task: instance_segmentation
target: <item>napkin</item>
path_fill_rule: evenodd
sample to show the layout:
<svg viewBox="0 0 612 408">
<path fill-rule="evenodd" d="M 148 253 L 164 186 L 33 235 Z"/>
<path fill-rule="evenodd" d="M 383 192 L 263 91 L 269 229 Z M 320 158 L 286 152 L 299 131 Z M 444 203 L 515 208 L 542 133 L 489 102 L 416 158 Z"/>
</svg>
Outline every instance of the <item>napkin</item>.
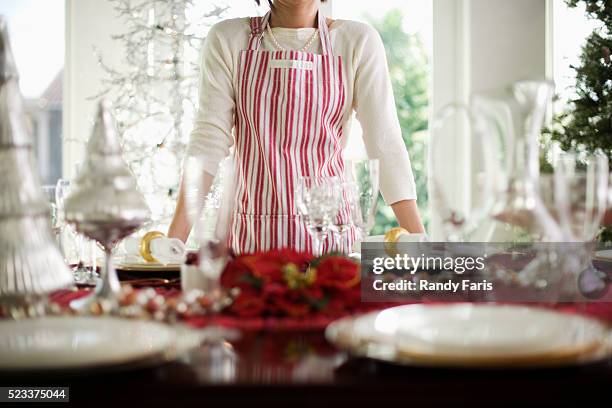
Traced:
<svg viewBox="0 0 612 408">
<path fill-rule="evenodd" d="M 183 262 L 186 251 L 185 244 L 180 240 L 175 238 L 159 237 L 153 239 L 150 244 L 151 255 L 161 263 L 164 264 L 179 264 Z M 140 246 L 141 238 L 137 237 L 129 237 L 123 240 L 122 245 L 124 256 L 124 262 L 144 263 L 144 260 L 140 254 Z"/>
</svg>

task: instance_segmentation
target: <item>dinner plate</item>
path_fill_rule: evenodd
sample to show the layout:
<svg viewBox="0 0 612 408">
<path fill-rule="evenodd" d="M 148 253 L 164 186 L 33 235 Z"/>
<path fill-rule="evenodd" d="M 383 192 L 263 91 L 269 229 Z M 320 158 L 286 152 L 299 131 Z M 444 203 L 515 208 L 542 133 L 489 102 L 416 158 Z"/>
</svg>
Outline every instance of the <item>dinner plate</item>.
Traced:
<svg viewBox="0 0 612 408">
<path fill-rule="evenodd" d="M 171 263 L 167 264 L 155 262 L 148 262 L 144 260 L 138 261 L 134 261 L 134 259 L 123 256 L 115 256 L 113 259 L 116 269 L 124 271 L 135 272 L 180 272 L 181 264 L 179 263 Z"/>
<path fill-rule="evenodd" d="M 122 319 L 113 317 L 47 317 L 23 320 L 0 320 L 0 372 L 45 371 L 127 367 L 157 364 L 171 360 L 190 349 L 198 346 L 204 338 L 200 332 L 186 328 L 169 326 L 158 322 Z"/>
<path fill-rule="evenodd" d="M 357 355 L 401 364 L 427 366 L 490 367 L 524 366 L 529 367 L 564 365 L 596 361 L 609 355 L 611 350 L 609 327 L 597 320 L 536 307 L 507 305 L 454 304 L 450 305 L 415 305 L 401 306 L 350 318 L 341 319 L 329 325 L 326 330 L 326 336 L 332 343 Z"/>
<path fill-rule="evenodd" d="M 606 261 L 612 261 L 612 249 L 608 249 L 610 250 L 604 250 L 596 251 L 595 253 L 595 257 L 593 257 L 597 260 Z"/>
<path fill-rule="evenodd" d="M 150 263 L 131 263 L 121 262 L 116 265 L 116 269 L 125 271 L 136 272 L 145 272 L 149 271 L 162 272 L 180 272 L 181 264 L 172 264 Z"/>
</svg>

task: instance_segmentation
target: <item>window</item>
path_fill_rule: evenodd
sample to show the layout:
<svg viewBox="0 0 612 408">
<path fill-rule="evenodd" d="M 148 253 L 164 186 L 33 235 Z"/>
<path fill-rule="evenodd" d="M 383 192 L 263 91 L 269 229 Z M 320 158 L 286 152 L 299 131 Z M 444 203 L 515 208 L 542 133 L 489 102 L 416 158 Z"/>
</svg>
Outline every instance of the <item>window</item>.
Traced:
<svg viewBox="0 0 612 408">
<path fill-rule="evenodd" d="M 433 8 L 431 0 L 381 0 L 374 2 L 367 0 L 331 0 L 331 14 L 333 18 L 354 20 L 367 22 L 376 28 L 380 34 L 386 49 L 391 79 L 404 140 L 409 151 L 416 182 L 419 208 L 426 224 L 428 220 L 427 161 L 427 146 L 430 87 L 433 21 Z M 346 154 L 350 157 L 364 157 L 365 151 L 361 138 L 361 129 L 357 121 L 352 121 L 352 128 Z M 395 224 L 393 212 L 389 206 L 379 205 L 375 228 L 372 234 L 382 234 Z"/>
<path fill-rule="evenodd" d="M 17 1 L 3 1 L 0 6 L 0 14 L 7 18 L 12 46 L 20 76 L 20 87 L 25 100 L 26 111 L 31 123 L 34 148 L 41 177 L 44 184 L 55 184 L 62 172 L 62 131 L 64 44 L 64 0 L 21 0 Z"/>
<path fill-rule="evenodd" d="M 556 84 L 556 90 L 559 97 L 559 102 L 556 109 L 560 110 L 564 108 L 567 102 L 574 96 L 575 72 L 571 67 L 578 64 L 582 48 L 587 38 L 596 28 L 600 27 L 601 22 L 586 18 L 585 4 L 581 3 L 577 8 L 569 8 L 564 1 L 555 0 L 551 1 L 553 22 L 552 33 L 552 67 L 553 77 Z"/>
</svg>

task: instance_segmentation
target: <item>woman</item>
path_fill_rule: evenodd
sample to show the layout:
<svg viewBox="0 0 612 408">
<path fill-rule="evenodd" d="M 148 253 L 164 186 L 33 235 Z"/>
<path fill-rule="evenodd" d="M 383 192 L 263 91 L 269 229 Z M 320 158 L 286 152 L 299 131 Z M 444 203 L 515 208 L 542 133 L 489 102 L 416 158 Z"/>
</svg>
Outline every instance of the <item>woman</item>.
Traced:
<svg viewBox="0 0 612 408">
<path fill-rule="evenodd" d="M 231 19 L 212 26 L 204 44 L 199 109 L 187 154 L 205 156 L 205 189 L 209 188 L 219 163 L 234 146 L 238 182 L 237 201 L 231 240 L 233 248 L 238 254 L 283 247 L 293 247 L 308 251 L 312 249 L 311 239 L 293 204 L 293 190 L 299 176 L 331 176 L 343 174 L 342 151 L 346 143 L 350 117 L 354 109 L 363 129 L 363 137 L 369 157 L 380 159 L 380 186 L 383 197 L 391 206 L 401 226 L 412 232 L 424 232 L 416 205 L 416 193 L 409 157 L 404 144 L 395 108 L 383 44 L 377 32 L 367 25 L 351 21 L 326 19 L 319 12 L 321 0 L 269 0 L 271 11 L 263 17 Z M 182 189 L 168 235 L 185 240 L 190 232 Z M 326 250 L 336 249 L 343 244 L 329 240 Z"/>
</svg>

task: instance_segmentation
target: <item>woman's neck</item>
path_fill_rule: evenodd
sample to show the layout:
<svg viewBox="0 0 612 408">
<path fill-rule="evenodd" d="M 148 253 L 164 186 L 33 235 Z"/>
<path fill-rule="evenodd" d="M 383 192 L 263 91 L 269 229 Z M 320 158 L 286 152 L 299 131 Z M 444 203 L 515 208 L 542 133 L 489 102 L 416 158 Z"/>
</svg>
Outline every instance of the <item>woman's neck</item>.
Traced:
<svg viewBox="0 0 612 408">
<path fill-rule="evenodd" d="M 300 2 L 300 5 L 288 4 L 281 0 L 276 0 L 272 9 L 270 24 L 271 27 L 300 28 L 309 28 L 317 26 L 316 18 L 320 3 L 320 0 L 315 0 Z"/>
</svg>

